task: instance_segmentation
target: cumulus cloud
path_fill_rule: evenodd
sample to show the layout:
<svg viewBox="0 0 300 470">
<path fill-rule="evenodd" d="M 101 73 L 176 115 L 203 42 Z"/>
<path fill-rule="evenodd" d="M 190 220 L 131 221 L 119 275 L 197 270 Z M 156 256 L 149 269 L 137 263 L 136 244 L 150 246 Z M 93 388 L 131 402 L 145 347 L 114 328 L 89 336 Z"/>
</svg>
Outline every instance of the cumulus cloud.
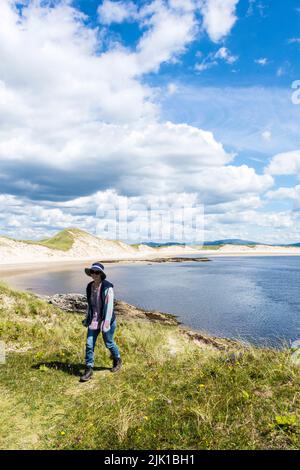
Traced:
<svg viewBox="0 0 300 470">
<path fill-rule="evenodd" d="M 159 65 L 170 60 L 176 61 L 179 55 L 185 51 L 187 45 L 195 39 L 198 29 L 196 19 L 193 10 L 168 7 L 164 1 L 156 0 L 145 6 L 140 12 L 140 17 L 143 18 L 142 25 L 148 28 L 138 43 L 136 56 L 139 69 L 143 73 L 147 73 L 154 70 L 158 70 Z"/>
<path fill-rule="evenodd" d="M 292 201 L 293 205 L 293 210 L 295 211 L 299 211 L 300 207 L 300 185 L 297 185 L 293 187 L 281 187 L 277 189 L 272 191 L 268 191 L 265 195 L 267 199 L 273 200 L 286 201 Z"/>
<path fill-rule="evenodd" d="M 205 168 L 197 174 L 190 175 L 190 187 L 193 188 L 193 184 L 198 187 L 198 191 L 200 196 L 205 203 L 213 204 L 232 201 L 243 195 L 249 194 L 262 193 L 269 189 L 274 183 L 273 178 L 269 175 L 260 175 L 256 174 L 254 169 L 249 167 L 246 165 L 237 166 L 227 165 L 229 166 L 217 167 L 212 170 Z"/>
<path fill-rule="evenodd" d="M 36 1 L 23 8 L 22 18 L 9 0 L 0 5 L 0 100 L 1 116 L 8 116 L 0 127 L 0 156 L 2 163 L 1 183 L 3 191 L 39 199 L 63 200 L 112 187 L 130 194 L 157 191 L 171 190 L 179 183 L 180 187 L 189 186 L 188 179 L 183 176 L 185 171 L 198 172 L 202 167 L 224 165 L 233 159 L 214 138 L 212 134 L 188 125 L 158 122 L 159 112 L 150 88 L 138 78 L 146 71 L 155 70 L 160 63 L 177 55 L 193 37 L 194 18 L 188 9 L 185 15 L 180 9 L 168 8 L 161 2 L 154 2 L 146 6 L 142 16 L 148 18 L 147 29 L 138 44 L 136 51 L 128 51 L 121 45 L 105 52 L 97 52 L 99 32 L 84 25 L 84 16 L 66 2 L 62 2 L 48 9 Z M 166 34 L 163 29 L 166 20 L 168 25 Z"/>
<path fill-rule="evenodd" d="M 281 200 L 284 199 L 299 200 L 300 202 L 300 185 L 297 185 L 293 187 L 281 187 L 275 190 L 269 191 L 266 193 L 266 197 L 270 199 L 277 199 Z"/>
<path fill-rule="evenodd" d="M 231 212 L 214 215 L 210 215 L 209 218 L 210 224 L 214 223 L 215 224 L 219 223 L 233 225 L 247 224 L 249 226 L 253 225 L 259 227 L 270 227 L 278 229 L 287 228 L 292 227 L 295 221 L 294 216 L 292 212 L 260 212 L 249 210 L 248 211 L 238 212 Z"/>
<path fill-rule="evenodd" d="M 118 1 L 104 0 L 102 4 L 100 4 L 97 10 L 98 15 L 100 23 L 107 25 L 109 25 L 112 23 L 121 23 L 125 21 L 125 20 L 130 21 L 138 19 L 138 14 L 137 7 L 135 3 L 131 1 Z"/>
<path fill-rule="evenodd" d="M 131 50 L 118 43 L 107 49 L 103 46 L 103 28 L 87 26 L 87 18 L 67 1 L 56 2 L 53 6 L 37 1 L 24 4 L 21 15 L 12 0 L 3 0 L 0 4 L 0 146 L 2 205 L 1 221 L 8 234 L 36 238 L 70 225 L 93 231 L 96 207 L 108 198 L 128 197 L 137 204 L 162 197 L 161 204 L 171 200 L 183 201 L 187 198 L 209 206 L 240 201 L 240 205 L 257 204 L 257 196 L 272 187 L 273 179 L 269 174 L 259 175 L 247 165 L 233 166 L 234 155 L 226 150 L 211 132 L 186 124 L 167 122 L 162 120 L 155 90 L 145 83 L 144 74 L 156 72 L 163 63 L 177 60 L 197 35 L 196 3 L 177 0 L 166 2 L 156 0 L 138 9 L 139 21 L 143 28 L 135 49 Z M 219 48 L 217 60 L 233 61 L 227 48 Z M 226 29 L 213 36 L 221 38 L 230 31 L 228 24 Z M 103 9 L 101 21 L 116 21 L 117 13 L 103 20 Z M 177 92 L 176 85 L 169 84 L 169 95 Z M 107 16 L 112 2 L 104 2 Z M 126 6 L 124 2 L 117 2 L 119 7 Z"/>
<path fill-rule="evenodd" d="M 300 175 L 300 150 L 296 150 L 294 151 L 286 152 L 275 155 L 270 161 L 269 165 L 265 169 L 265 174 L 276 175 L 296 175 L 299 179 Z"/>
<path fill-rule="evenodd" d="M 228 35 L 235 23 L 237 19 L 236 12 L 236 7 L 239 0 L 200 0 L 200 9 L 203 16 L 203 27 L 209 36 L 214 42 L 218 42 Z"/>
</svg>

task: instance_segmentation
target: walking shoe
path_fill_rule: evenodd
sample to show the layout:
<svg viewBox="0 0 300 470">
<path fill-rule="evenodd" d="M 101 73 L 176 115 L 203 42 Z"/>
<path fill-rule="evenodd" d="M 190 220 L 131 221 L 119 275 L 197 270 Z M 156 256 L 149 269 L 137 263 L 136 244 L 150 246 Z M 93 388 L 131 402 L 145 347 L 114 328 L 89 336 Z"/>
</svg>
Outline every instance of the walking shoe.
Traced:
<svg viewBox="0 0 300 470">
<path fill-rule="evenodd" d="M 93 368 L 91 367 L 86 367 L 84 375 L 83 374 L 80 378 L 80 382 L 85 382 L 91 379 L 93 374 Z"/>
<path fill-rule="evenodd" d="M 114 358 L 113 361 L 113 366 L 111 370 L 111 372 L 116 372 L 120 370 L 122 365 L 122 361 L 121 358 Z"/>
</svg>

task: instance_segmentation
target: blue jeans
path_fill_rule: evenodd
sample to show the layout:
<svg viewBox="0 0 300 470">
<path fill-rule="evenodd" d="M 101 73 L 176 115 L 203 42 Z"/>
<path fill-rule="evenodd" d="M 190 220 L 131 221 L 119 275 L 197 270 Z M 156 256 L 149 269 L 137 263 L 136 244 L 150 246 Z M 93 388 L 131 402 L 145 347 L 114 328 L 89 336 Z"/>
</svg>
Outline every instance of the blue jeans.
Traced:
<svg viewBox="0 0 300 470">
<path fill-rule="evenodd" d="M 87 367 L 94 367 L 94 351 L 97 338 L 100 332 L 100 329 L 92 330 L 88 328 L 87 333 L 86 348 L 86 352 L 85 361 Z M 116 359 L 120 357 L 120 353 L 118 348 L 113 338 L 116 327 L 116 320 L 114 320 L 109 331 L 107 333 L 102 332 L 102 336 L 106 347 L 110 350 L 112 357 Z"/>
</svg>

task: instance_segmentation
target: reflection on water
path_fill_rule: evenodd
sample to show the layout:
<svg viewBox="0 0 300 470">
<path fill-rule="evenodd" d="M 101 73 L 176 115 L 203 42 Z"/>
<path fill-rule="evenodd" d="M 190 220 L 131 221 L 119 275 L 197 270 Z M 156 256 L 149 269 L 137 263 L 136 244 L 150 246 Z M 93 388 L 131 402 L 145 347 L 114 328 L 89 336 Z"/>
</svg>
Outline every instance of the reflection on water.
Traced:
<svg viewBox="0 0 300 470">
<path fill-rule="evenodd" d="M 109 264 L 105 266 L 108 279 L 114 284 L 116 297 L 130 303 L 149 309 L 153 309 L 176 314 L 181 322 L 194 328 L 219 336 L 244 339 L 259 344 L 281 345 L 282 340 L 290 341 L 300 338 L 300 297 L 299 290 L 300 272 L 299 257 L 268 257 L 217 257 L 207 263 L 190 262 L 153 264 Z M 28 273 L 18 273 L 3 276 L 11 285 L 21 289 L 28 289 L 41 294 L 76 292 L 83 293 L 89 279 L 83 272 L 83 263 L 59 271 Z"/>
</svg>

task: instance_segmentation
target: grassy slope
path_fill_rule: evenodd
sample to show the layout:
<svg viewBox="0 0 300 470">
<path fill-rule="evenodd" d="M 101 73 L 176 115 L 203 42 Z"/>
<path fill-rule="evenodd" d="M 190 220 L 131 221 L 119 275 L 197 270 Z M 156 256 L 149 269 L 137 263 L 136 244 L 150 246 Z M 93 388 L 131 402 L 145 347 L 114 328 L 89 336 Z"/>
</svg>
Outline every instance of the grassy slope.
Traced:
<svg viewBox="0 0 300 470">
<path fill-rule="evenodd" d="M 74 241 L 74 234 L 89 234 L 82 230 L 74 228 L 66 229 L 60 231 L 52 237 L 47 239 L 37 240 L 22 240 L 6 237 L 4 238 L 9 238 L 12 240 L 24 243 L 37 245 L 44 246 L 49 248 L 63 251 L 67 251 L 72 248 Z"/>
<path fill-rule="evenodd" d="M 124 366 L 121 372 L 114 374 L 103 368 L 111 366 L 108 354 L 100 340 L 96 348 L 96 364 L 99 368 L 92 381 L 85 384 L 78 383 L 84 356 L 85 329 L 81 326 L 81 316 L 63 312 L 30 294 L 13 291 L 5 285 L 0 284 L 0 334 L 8 349 L 6 364 L 0 365 L 0 410 L 2 425 L 0 448 L 33 449 L 57 448 L 62 449 L 250 449 L 299 448 L 300 440 L 299 416 L 300 402 L 299 392 L 300 370 L 290 364 L 290 353 L 247 348 L 238 362 L 231 364 L 224 361 L 225 353 L 206 347 L 200 347 L 178 332 L 178 327 L 136 319 L 132 321 L 119 318 L 116 340 L 123 354 Z"/>
<path fill-rule="evenodd" d="M 8 237 L 3 238 L 8 238 L 12 240 L 21 242 L 29 244 L 44 246 L 51 249 L 59 250 L 63 251 L 67 251 L 72 248 L 74 241 L 76 235 L 87 235 L 91 236 L 92 235 L 83 230 L 75 228 L 69 228 L 60 231 L 53 236 L 47 239 L 38 240 L 20 240 Z M 121 245 L 120 240 L 111 240 L 117 245 Z"/>
</svg>

